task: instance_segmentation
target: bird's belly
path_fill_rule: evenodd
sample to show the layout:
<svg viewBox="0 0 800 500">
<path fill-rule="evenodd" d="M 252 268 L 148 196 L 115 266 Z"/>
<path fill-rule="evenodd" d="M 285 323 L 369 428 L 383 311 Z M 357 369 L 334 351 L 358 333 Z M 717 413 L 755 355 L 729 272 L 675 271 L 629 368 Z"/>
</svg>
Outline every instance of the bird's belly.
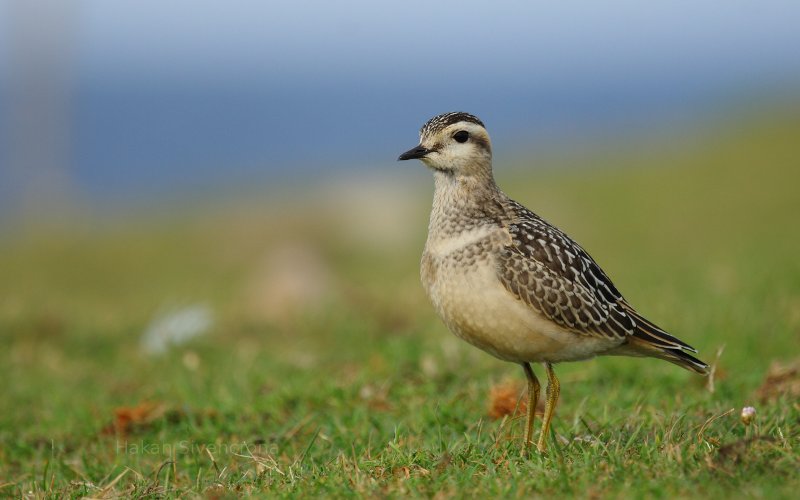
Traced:
<svg viewBox="0 0 800 500">
<path fill-rule="evenodd" d="M 516 362 L 554 362 L 586 359 L 617 345 L 619 341 L 576 334 L 565 329 L 554 323 L 510 293 L 497 278 L 494 263 L 489 257 L 478 261 L 467 267 L 447 257 L 441 258 L 429 255 L 423 257 L 423 282 L 436 311 L 451 331 L 464 340 L 501 359 Z"/>
</svg>

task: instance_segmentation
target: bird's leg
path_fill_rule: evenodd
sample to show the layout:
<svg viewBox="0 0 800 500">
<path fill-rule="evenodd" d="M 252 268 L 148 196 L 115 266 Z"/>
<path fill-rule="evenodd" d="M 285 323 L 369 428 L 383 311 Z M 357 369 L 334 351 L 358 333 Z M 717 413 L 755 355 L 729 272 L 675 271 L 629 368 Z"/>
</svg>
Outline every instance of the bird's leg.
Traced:
<svg viewBox="0 0 800 500">
<path fill-rule="evenodd" d="M 535 409 L 539 398 L 540 390 L 540 384 L 529 363 L 525 362 L 521 364 L 525 372 L 528 384 L 527 391 L 528 391 L 527 414 L 522 451 L 523 455 L 527 456 L 529 448 L 532 443 L 532 434 Z"/>
<path fill-rule="evenodd" d="M 548 378 L 548 384 L 546 390 L 546 402 L 542 428 L 539 440 L 537 446 L 538 452 L 544 452 L 546 449 L 546 440 L 554 410 L 560 394 L 560 384 L 555 374 L 551 363 L 546 362 L 544 365 L 546 369 Z"/>
</svg>

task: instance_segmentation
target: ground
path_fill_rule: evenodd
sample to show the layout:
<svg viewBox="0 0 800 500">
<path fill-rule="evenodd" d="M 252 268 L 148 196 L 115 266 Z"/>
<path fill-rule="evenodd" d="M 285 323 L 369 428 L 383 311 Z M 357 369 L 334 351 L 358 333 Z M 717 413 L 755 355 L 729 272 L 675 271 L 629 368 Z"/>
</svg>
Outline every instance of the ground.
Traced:
<svg viewBox="0 0 800 500">
<path fill-rule="evenodd" d="M 496 360 L 456 339 L 438 322 L 416 277 L 429 203 L 430 182 L 421 165 L 398 165 L 411 184 L 363 182 L 355 195 L 340 185 L 219 203 L 156 208 L 133 216 L 96 217 L 58 229 L 37 224 L 9 231 L 0 248 L 0 376 L 5 390 L 0 402 L 0 495 L 43 497 L 293 495 L 534 496 L 570 495 L 661 497 L 790 497 L 800 486 L 800 381 L 791 367 L 800 352 L 800 215 L 799 120 L 791 114 L 722 128 L 679 143 L 599 149 L 572 156 L 498 165 L 497 180 L 511 195 L 576 238 L 610 274 L 628 300 L 652 320 L 699 349 L 701 358 L 714 365 L 713 391 L 707 379 L 654 359 L 606 358 L 556 366 L 563 387 L 547 455 L 519 456 L 523 419 L 513 410 L 525 392 L 522 368 Z M 142 347 L 143 332 L 188 318 L 187 311 L 201 311 L 200 334 L 161 351 Z M 749 426 L 739 416 L 746 405 L 757 409 Z"/>
</svg>

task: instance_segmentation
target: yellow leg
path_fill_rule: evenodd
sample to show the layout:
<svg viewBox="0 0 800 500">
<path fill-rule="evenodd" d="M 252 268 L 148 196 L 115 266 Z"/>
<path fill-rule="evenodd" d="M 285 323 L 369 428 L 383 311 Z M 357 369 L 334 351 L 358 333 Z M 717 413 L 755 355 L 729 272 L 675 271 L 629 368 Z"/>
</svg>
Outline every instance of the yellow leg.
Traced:
<svg viewBox="0 0 800 500">
<path fill-rule="evenodd" d="M 526 374 L 528 385 L 527 389 L 528 393 L 527 414 L 522 451 L 523 455 L 527 456 L 532 440 L 532 433 L 535 410 L 539 398 L 540 390 L 540 384 L 533 371 L 529 363 L 525 362 L 522 366 Z"/>
<path fill-rule="evenodd" d="M 542 428 L 539 440 L 537 446 L 538 452 L 545 452 L 546 448 L 546 441 L 553 413 L 560 394 L 560 384 L 555 374 L 551 363 L 544 363 L 547 373 L 548 379 L 548 383 L 546 391 L 546 399 L 545 410 Z"/>
</svg>

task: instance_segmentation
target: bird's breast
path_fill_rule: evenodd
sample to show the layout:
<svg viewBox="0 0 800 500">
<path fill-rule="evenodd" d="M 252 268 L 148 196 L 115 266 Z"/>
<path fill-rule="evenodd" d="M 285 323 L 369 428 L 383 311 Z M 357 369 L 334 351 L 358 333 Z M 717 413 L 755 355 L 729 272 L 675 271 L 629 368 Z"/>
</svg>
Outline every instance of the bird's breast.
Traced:
<svg viewBox="0 0 800 500">
<path fill-rule="evenodd" d="M 589 357 L 604 347 L 594 345 L 594 339 L 588 339 L 566 330 L 551 321 L 509 292 L 498 279 L 496 254 L 500 251 L 506 236 L 498 227 L 498 231 L 474 232 L 470 234 L 463 234 L 449 241 L 428 241 L 421 262 L 421 279 L 427 294 L 438 314 L 451 331 L 464 340 L 501 359 L 517 362 L 528 361 L 559 361 Z"/>
</svg>

